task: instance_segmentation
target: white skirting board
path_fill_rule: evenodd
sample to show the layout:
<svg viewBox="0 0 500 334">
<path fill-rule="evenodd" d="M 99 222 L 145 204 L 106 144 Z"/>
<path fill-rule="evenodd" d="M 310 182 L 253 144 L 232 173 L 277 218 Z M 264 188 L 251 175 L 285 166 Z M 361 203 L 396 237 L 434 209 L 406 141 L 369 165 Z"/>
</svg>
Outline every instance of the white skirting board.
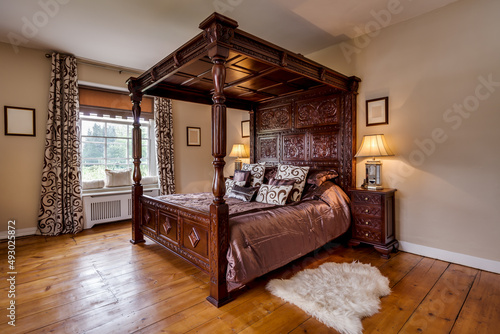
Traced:
<svg viewBox="0 0 500 334">
<path fill-rule="evenodd" d="M 444 250 L 420 245 L 402 241 L 399 241 L 399 249 L 402 251 L 445 261 L 491 272 L 500 274 L 500 262 L 459 253 Z"/>
<path fill-rule="evenodd" d="M 32 227 L 30 228 L 16 229 L 15 232 L 16 239 L 18 237 L 31 235 L 35 235 L 37 230 L 37 228 L 36 227 Z M 0 231 L 0 240 L 3 240 L 8 238 L 8 231 Z"/>
</svg>

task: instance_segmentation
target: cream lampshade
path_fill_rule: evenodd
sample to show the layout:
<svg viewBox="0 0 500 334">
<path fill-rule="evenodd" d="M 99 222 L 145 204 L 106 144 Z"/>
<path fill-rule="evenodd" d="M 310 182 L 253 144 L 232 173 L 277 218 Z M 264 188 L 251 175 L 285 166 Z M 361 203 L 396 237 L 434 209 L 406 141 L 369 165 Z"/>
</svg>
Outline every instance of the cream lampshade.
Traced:
<svg viewBox="0 0 500 334">
<path fill-rule="evenodd" d="M 385 138 L 383 134 L 378 134 L 374 135 L 364 135 L 360 148 L 354 157 L 373 157 L 373 160 L 369 160 L 365 163 L 366 171 L 366 179 L 364 184 L 367 189 L 383 189 L 381 182 L 381 162 L 375 159 L 375 157 L 384 156 L 392 156 L 394 154 L 387 145 Z"/>
<path fill-rule="evenodd" d="M 249 156 L 243 144 L 234 144 L 231 151 L 229 155 L 231 157 L 236 157 L 235 164 L 235 170 L 241 170 L 242 166 L 242 162 L 239 158 L 248 158 Z"/>
</svg>

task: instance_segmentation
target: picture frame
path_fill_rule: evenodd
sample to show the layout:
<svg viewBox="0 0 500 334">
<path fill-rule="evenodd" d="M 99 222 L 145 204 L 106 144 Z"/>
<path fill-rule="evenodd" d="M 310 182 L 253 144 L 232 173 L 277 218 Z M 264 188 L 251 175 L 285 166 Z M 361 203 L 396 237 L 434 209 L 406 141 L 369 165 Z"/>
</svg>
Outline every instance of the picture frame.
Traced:
<svg viewBox="0 0 500 334">
<path fill-rule="evenodd" d="M 187 127 L 187 146 L 201 146 L 201 128 L 199 127 Z"/>
<path fill-rule="evenodd" d="M 36 113 L 34 108 L 28 108 L 8 106 L 4 106 L 4 115 L 5 135 L 16 136 L 36 136 Z"/>
<path fill-rule="evenodd" d="M 245 138 L 250 137 L 250 121 L 248 120 L 241 122 L 241 128 L 242 138 Z"/>
<path fill-rule="evenodd" d="M 380 98 L 372 99 L 366 101 L 366 126 L 373 126 L 377 125 L 388 124 L 388 107 L 389 103 L 388 101 L 388 97 L 382 97 Z"/>
</svg>

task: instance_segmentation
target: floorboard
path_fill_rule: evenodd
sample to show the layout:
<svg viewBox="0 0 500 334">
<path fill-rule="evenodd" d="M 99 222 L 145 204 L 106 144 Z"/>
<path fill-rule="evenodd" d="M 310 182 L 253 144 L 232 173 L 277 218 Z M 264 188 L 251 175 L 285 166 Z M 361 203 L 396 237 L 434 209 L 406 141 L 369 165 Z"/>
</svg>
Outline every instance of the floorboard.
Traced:
<svg viewBox="0 0 500 334">
<path fill-rule="evenodd" d="M 138 245 L 130 244 L 130 221 L 98 225 L 77 235 L 66 235 L 55 237 L 32 236 L 18 239 L 16 245 L 16 327 L 9 326 L 7 316 L 0 317 L 0 333 L 141 333 L 338 333 L 310 316 L 297 307 L 270 294 L 264 287 L 272 278 L 288 278 L 305 268 L 315 268 L 326 262 L 348 262 L 357 261 L 375 266 L 389 279 L 392 293 L 382 299 L 380 312 L 362 321 L 366 333 L 454 333 L 496 333 L 500 327 L 500 275 L 403 252 L 396 253 L 389 259 L 383 259 L 372 247 L 364 246 L 348 249 L 335 241 L 306 256 L 251 282 L 239 292 L 236 300 L 217 309 L 205 300 L 208 293 L 208 275 L 151 241 Z M 7 244 L 3 241 L 0 245 L 0 256 L 7 257 Z M 6 292 L 9 286 L 6 279 L 1 279 L 0 288 Z M 7 261 L 1 261 L 0 268 L 4 273 L 8 272 Z"/>
</svg>

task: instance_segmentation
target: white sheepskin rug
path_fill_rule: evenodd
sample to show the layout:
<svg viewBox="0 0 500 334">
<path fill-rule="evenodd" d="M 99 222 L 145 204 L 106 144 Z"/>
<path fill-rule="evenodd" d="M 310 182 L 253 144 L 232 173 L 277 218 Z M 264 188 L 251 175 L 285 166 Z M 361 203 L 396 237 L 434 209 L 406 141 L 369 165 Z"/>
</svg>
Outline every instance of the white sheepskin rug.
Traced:
<svg viewBox="0 0 500 334">
<path fill-rule="evenodd" d="M 386 277 L 382 276 L 378 269 L 368 264 L 354 263 L 326 263 L 315 269 L 307 269 L 299 272 L 290 279 L 274 279 L 268 282 L 266 288 L 273 294 L 290 303 L 294 304 L 326 325 L 335 329 L 343 334 L 361 334 L 363 329 L 361 319 L 379 312 L 380 306 L 380 297 L 390 295 L 389 281 Z"/>
</svg>

